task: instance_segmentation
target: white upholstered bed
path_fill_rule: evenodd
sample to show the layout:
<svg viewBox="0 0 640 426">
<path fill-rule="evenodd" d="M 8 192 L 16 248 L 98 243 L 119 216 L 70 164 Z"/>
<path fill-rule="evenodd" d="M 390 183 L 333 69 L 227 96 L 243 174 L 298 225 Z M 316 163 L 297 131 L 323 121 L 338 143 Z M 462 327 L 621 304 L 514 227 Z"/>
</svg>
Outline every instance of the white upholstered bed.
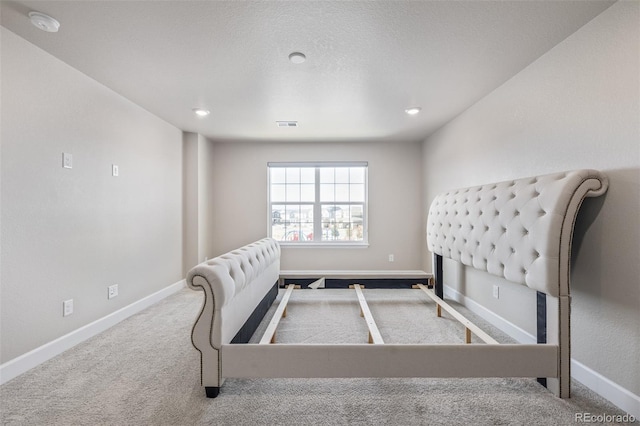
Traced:
<svg viewBox="0 0 640 426">
<path fill-rule="evenodd" d="M 434 199 L 429 212 L 427 230 L 427 246 L 434 256 L 435 301 L 443 297 L 442 257 L 444 257 L 530 287 L 538 292 L 538 344 L 500 344 L 488 338 L 485 344 L 383 344 L 370 336 L 370 344 L 271 344 L 272 338 L 263 338 L 260 344 L 237 344 L 248 340 L 278 292 L 280 249 L 276 240 L 267 238 L 196 266 L 188 274 L 187 281 L 190 288 L 204 291 L 204 304 L 192 330 L 192 342 L 201 355 L 201 380 L 208 397 L 216 397 L 225 378 L 324 377 L 535 377 L 544 382 L 559 397 L 568 397 L 570 393 L 570 256 L 573 229 L 579 208 L 585 197 L 604 195 L 608 184 L 606 176 L 596 170 L 577 170 L 456 190 L 441 194 Z M 284 304 L 279 308 L 267 331 L 274 334 L 278 318 L 287 312 Z M 368 314 L 365 301 L 361 313 Z M 291 286 L 282 301 L 291 294 Z"/>
</svg>

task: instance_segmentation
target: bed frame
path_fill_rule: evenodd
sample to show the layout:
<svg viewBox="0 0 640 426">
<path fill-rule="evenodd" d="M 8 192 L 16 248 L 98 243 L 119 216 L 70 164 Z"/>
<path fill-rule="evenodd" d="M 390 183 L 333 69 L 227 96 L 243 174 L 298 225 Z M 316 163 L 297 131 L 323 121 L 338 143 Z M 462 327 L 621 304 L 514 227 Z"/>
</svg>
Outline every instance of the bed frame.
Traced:
<svg viewBox="0 0 640 426">
<path fill-rule="evenodd" d="M 209 397 L 216 397 L 225 378 L 436 377 L 538 377 L 556 396 L 570 397 L 570 291 L 569 280 L 571 241 L 577 212 L 584 198 L 602 195 L 607 190 L 608 180 L 602 173 L 592 170 L 578 170 L 457 190 L 438 195 L 430 207 L 427 228 L 427 246 L 434 255 L 435 294 L 421 284 L 417 286 L 437 302 L 438 315 L 443 307 L 465 325 L 467 343 L 471 333 L 477 334 L 486 344 L 384 344 L 369 310 L 359 285 L 354 285 L 369 332 L 369 344 L 274 344 L 277 323 L 286 313 L 286 304 L 295 286 L 288 285 L 280 305 L 259 344 L 237 344 L 254 330 L 278 291 L 280 248 L 274 240 L 266 239 L 197 266 L 188 273 L 188 286 L 205 292 L 205 301 L 192 331 L 192 343 L 201 354 L 202 383 Z M 442 260 L 443 256 L 464 264 L 530 287 L 538 292 L 538 344 L 499 344 L 457 313 L 442 300 L 443 288 Z"/>
</svg>

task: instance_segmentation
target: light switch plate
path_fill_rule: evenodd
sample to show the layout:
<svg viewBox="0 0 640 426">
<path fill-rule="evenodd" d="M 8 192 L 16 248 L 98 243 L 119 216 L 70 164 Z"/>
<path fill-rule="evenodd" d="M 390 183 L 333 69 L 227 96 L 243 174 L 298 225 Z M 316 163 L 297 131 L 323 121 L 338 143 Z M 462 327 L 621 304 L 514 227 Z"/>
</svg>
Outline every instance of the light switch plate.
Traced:
<svg viewBox="0 0 640 426">
<path fill-rule="evenodd" d="M 112 175 L 115 177 L 119 176 L 119 169 L 118 165 L 113 164 L 112 167 Z"/>
<path fill-rule="evenodd" d="M 68 153 L 63 153 L 63 167 L 66 168 L 71 169 L 72 167 L 72 154 Z"/>
</svg>

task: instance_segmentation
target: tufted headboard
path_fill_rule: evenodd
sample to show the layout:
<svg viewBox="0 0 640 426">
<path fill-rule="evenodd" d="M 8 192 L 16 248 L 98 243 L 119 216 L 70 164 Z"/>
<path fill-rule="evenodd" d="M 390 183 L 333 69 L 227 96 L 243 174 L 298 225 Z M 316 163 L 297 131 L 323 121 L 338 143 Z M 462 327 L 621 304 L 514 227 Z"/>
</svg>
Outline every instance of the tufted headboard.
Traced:
<svg viewBox="0 0 640 426">
<path fill-rule="evenodd" d="M 608 186 L 607 176 L 596 170 L 577 170 L 509 181 L 449 191 L 436 196 L 430 207 L 427 225 L 427 245 L 431 252 L 521 284 L 555 297 L 569 295 L 569 267 L 572 233 L 578 210 L 585 197 L 595 197 L 605 193 Z"/>
</svg>

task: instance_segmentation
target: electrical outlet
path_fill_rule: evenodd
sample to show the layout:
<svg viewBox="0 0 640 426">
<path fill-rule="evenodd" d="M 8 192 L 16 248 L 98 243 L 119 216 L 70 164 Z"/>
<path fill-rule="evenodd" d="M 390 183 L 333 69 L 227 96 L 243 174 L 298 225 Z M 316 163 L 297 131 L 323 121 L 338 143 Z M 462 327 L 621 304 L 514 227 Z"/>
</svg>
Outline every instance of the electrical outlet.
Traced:
<svg viewBox="0 0 640 426">
<path fill-rule="evenodd" d="M 68 153 L 63 153 L 63 167 L 66 168 L 71 169 L 72 167 L 72 154 Z"/>
<path fill-rule="evenodd" d="M 112 164 L 112 174 L 114 177 L 118 177 L 119 175 L 119 169 L 118 165 Z"/>
<path fill-rule="evenodd" d="M 493 297 L 497 299 L 499 299 L 499 286 L 497 285 L 493 285 Z"/>
<path fill-rule="evenodd" d="M 389 262 L 394 262 L 394 256 L 393 254 L 389 254 L 388 258 Z"/>
<path fill-rule="evenodd" d="M 72 314 L 73 312 L 73 299 L 70 299 L 63 302 L 63 316 L 68 316 Z"/>
<path fill-rule="evenodd" d="M 108 299 L 111 299 L 117 296 L 118 296 L 118 285 L 116 284 L 108 287 Z"/>
</svg>

